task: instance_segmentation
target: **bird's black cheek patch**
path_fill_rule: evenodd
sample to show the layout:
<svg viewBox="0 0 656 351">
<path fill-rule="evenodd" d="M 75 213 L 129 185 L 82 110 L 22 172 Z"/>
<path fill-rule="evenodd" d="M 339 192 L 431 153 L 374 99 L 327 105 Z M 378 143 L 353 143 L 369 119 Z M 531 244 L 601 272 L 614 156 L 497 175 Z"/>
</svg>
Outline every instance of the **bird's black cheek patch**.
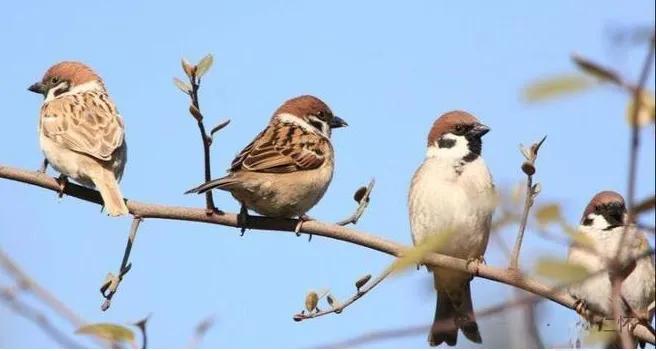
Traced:
<svg viewBox="0 0 656 351">
<path fill-rule="evenodd" d="M 455 146 L 456 142 L 456 140 L 452 139 L 441 138 L 439 139 L 438 140 L 438 147 L 441 148 L 451 148 Z"/>
</svg>

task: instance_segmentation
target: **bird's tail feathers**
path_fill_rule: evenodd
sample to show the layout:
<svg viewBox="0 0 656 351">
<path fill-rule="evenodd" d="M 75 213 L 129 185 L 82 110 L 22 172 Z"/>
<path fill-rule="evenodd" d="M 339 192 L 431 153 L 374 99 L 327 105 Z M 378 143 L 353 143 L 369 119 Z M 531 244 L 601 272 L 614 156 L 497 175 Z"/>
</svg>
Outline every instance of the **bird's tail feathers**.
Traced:
<svg viewBox="0 0 656 351">
<path fill-rule="evenodd" d="M 237 182 L 230 176 L 225 176 L 227 177 L 218 178 L 202 184 L 192 189 L 186 191 L 185 194 L 194 193 L 200 194 L 204 193 L 213 189 L 221 189 L 223 190 L 228 188 Z"/>
<path fill-rule="evenodd" d="M 128 214 L 129 212 L 114 174 L 112 171 L 103 167 L 100 172 L 91 177 L 103 200 L 105 209 L 110 216 L 120 216 Z"/>
<path fill-rule="evenodd" d="M 434 322 L 429 335 L 429 342 L 431 346 L 437 346 L 443 342 L 450 346 L 454 346 L 457 342 L 457 338 L 458 328 L 462 331 L 466 338 L 475 343 L 482 343 L 482 339 L 475 318 L 471 297 L 470 284 L 466 282 L 464 287 L 456 292 L 452 291 L 448 292 L 445 288 L 437 286 L 437 303 Z"/>
</svg>

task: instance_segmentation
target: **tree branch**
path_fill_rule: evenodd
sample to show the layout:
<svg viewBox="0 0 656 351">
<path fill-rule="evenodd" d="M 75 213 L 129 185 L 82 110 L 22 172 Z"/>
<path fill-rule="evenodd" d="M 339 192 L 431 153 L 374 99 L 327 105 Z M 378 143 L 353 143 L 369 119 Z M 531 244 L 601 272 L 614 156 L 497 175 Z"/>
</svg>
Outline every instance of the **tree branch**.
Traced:
<svg viewBox="0 0 656 351">
<path fill-rule="evenodd" d="M 570 309 L 574 309 L 575 301 L 568 293 L 561 291 L 553 292 L 552 288 L 534 280 L 517 276 L 508 270 L 492 267 L 482 264 L 471 264 L 464 260 L 439 254 L 431 253 L 424 258 L 423 264 L 442 267 L 472 274 L 483 278 L 519 288 L 551 300 Z M 237 214 L 227 213 L 216 213 L 208 214 L 206 209 L 149 204 L 136 201 L 128 200 L 127 205 L 131 213 L 142 218 L 155 218 L 209 223 L 238 228 Z M 365 232 L 334 224 L 328 224 L 317 221 L 310 221 L 303 224 L 302 233 L 317 235 L 351 243 L 395 256 L 401 255 L 409 247 L 373 235 Z M 55 192 L 59 191 L 59 186 L 55 179 L 38 173 L 0 165 L 0 178 L 4 178 L 38 186 Z M 283 231 L 293 233 L 297 223 L 292 219 L 280 219 L 255 216 L 249 218 L 249 228 L 276 231 Z M 102 201 L 97 191 L 74 184 L 69 183 L 64 194 L 101 205 Z M 632 331 L 635 337 L 651 344 L 655 344 L 655 337 L 643 326 L 639 325 Z"/>
</svg>

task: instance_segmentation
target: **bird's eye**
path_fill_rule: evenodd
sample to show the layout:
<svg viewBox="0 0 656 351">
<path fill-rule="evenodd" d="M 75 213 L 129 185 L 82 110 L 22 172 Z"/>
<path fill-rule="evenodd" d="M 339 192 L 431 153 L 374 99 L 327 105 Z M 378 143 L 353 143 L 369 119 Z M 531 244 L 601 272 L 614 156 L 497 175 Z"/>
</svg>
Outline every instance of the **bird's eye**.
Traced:
<svg viewBox="0 0 656 351">
<path fill-rule="evenodd" d="M 59 78 L 55 76 L 50 79 L 51 81 L 51 83 L 55 84 L 59 82 Z"/>
<path fill-rule="evenodd" d="M 459 124 L 461 125 L 456 125 L 455 130 L 456 134 L 464 134 L 466 130 L 466 126 Z"/>
</svg>

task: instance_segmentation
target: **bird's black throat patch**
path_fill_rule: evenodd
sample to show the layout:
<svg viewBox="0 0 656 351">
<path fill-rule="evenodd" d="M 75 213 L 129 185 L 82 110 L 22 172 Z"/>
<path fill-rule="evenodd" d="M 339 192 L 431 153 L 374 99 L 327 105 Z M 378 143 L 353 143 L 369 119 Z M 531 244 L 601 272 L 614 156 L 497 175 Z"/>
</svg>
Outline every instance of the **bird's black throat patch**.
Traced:
<svg viewBox="0 0 656 351">
<path fill-rule="evenodd" d="M 464 157 L 463 156 L 463 161 L 467 162 L 471 162 L 477 159 L 481 155 L 482 149 L 482 140 L 480 136 L 475 136 L 467 135 L 466 138 L 468 142 L 468 147 L 470 152 Z"/>
</svg>

